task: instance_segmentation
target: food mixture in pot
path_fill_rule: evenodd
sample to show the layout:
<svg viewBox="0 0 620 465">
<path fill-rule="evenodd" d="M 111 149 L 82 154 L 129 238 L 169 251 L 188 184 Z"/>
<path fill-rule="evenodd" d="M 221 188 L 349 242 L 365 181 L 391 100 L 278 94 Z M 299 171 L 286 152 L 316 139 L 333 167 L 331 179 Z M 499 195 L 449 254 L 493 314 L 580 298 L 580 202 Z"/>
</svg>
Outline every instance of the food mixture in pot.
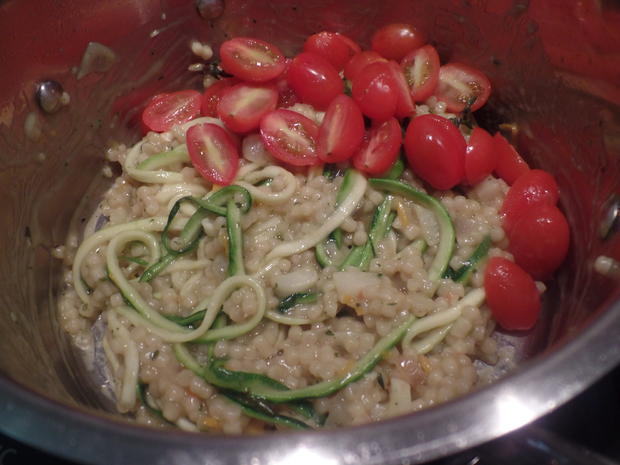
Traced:
<svg viewBox="0 0 620 465">
<path fill-rule="evenodd" d="M 110 147 L 105 156 L 122 169 L 84 230 L 72 233 L 61 253 L 67 266 L 58 306 L 62 326 L 81 346 L 93 344 L 105 353 L 118 409 L 147 424 L 174 425 L 187 430 L 232 433 L 253 433 L 276 429 L 305 429 L 360 424 L 406 414 L 450 400 L 492 380 L 484 368 L 498 363 L 511 368 L 511 347 L 499 348 L 493 333 L 497 323 L 507 331 L 525 331 L 536 325 L 545 280 L 562 263 L 568 246 L 568 225 L 556 205 L 559 191 L 551 174 L 530 168 L 501 134 L 492 135 L 476 125 L 471 113 L 486 103 L 492 88 L 482 72 L 458 62 L 441 65 L 436 51 L 412 25 L 388 25 L 374 33 L 371 50 L 365 51 L 342 34 L 323 32 L 308 38 L 301 53 L 289 60 L 272 44 L 253 38 L 236 38 L 221 44 L 219 73 L 205 78 L 205 91 L 186 90 L 153 96 L 141 116 L 146 135 L 135 145 Z M 209 59 L 208 46 L 193 46 Z"/>
</svg>

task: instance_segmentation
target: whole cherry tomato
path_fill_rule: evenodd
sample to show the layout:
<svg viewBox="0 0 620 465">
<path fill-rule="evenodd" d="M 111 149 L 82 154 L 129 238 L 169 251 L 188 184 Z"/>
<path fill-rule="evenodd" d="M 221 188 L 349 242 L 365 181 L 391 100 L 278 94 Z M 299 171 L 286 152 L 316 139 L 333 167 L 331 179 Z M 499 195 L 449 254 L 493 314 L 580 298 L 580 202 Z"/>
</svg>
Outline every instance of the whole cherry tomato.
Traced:
<svg viewBox="0 0 620 465">
<path fill-rule="evenodd" d="M 507 184 L 512 185 L 516 180 L 520 176 L 530 169 L 527 163 L 519 154 L 516 150 L 499 132 L 494 135 L 494 150 L 496 154 L 497 160 L 495 171 L 498 176 L 504 180 Z"/>
<path fill-rule="evenodd" d="M 500 213 L 503 218 L 502 226 L 509 235 L 514 225 L 525 212 L 540 205 L 556 205 L 559 198 L 559 190 L 558 185 L 553 176 L 545 171 L 537 169 L 532 169 L 519 176 L 508 191 L 504 200 Z"/>
<path fill-rule="evenodd" d="M 560 266 L 566 257 L 568 251 L 570 236 L 568 223 L 563 213 L 555 205 L 538 205 L 527 210 L 520 216 L 512 227 L 509 236 L 509 250 L 514 256 L 515 262 L 537 279 L 546 279 Z"/>
<path fill-rule="evenodd" d="M 304 44 L 303 51 L 308 52 L 315 53 L 325 58 L 338 70 L 342 70 L 345 65 L 353 56 L 361 51 L 360 46 L 347 36 L 338 33 L 325 31 L 309 36 Z"/>
<path fill-rule="evenodd" d="M 443 190 L 450 189 L 463 181 L 465 173 L 465 159 L 466 141 L 458 129 L 447 119 L 438 115 L 428 114 L 414 118 L 410 123 L 406 131 L 404 144 L 407 158 L 410 166 L 415 174 L 435 188 Z"/>
<path fill-rule="evenodd" d="M 398 85 L 394 76 L 393 70 L 388 62 L 376 62 L 367 66 L 358 73 L 352 81 L 352 94 L 353 98 L 357 103 L 364 114 L 370 118 L 380 121 L 384 121 L 390 118 L 395 114 L 398 104 Z"/>
<path fill-rule="evenodd" d="M 376 52 L 368 50 L 369 51 L 363 51 L 353 56 L 347 63 L 344 68 L 344 75 L 347 79 L 351 80 L 363 69 L 367 66 L 371 64 L 379 61 L 384 62 L 388 61 Z"/>
<path fill-rule="evenodd" d="M 540 295 L 534 281 L 530 275 L 516 264 L 504 258 L 498 257 L 493 257 L 488 260 L 484 275 L 484 286 L 487 303 L 495 319 L 501 327 L 507 330 L 529 330 L 537 323 L 541 308 Z"/>
<path fill-rule="evenodd" d="M 425 44 L 426 40 L 423 34 L 413 25 L 401 23 L 393 23 L 385 26 L 377 30 L 373 35 L 371 41 L 371 48 L 387 59 L 399 61 L 409 53 Z"/>
<path fill-rule="evenodd" d="M 314 106 L 319 109 L 325 109 L 337 95 L 343 93 L 344 87 L 342 80 L 337 71 L 331 63 L 321 56 L 314 53 L 304 52 L 296 56 L 292 61 L 287 72 L 287 79 L 290 86 L 301 101 Z"/>
<path fill-rule="evenodd" d="M 495 168 L 496 164 L 496 157 L 493 148 L 493 137 L 486 131 L 479 127 L 475 127 L 471 134 L 467 145 L 465 157 L 465 179 L 467 183 L 472 186 L 477 184 L 491 174 Z"/>
</svg>

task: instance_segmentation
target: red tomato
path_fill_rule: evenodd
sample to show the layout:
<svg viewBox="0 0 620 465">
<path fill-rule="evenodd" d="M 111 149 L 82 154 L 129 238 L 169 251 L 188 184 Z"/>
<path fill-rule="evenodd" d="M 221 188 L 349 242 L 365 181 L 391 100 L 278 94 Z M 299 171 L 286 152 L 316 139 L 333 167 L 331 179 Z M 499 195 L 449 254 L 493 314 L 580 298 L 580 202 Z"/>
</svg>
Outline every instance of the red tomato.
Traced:
<svg viewBox="0 0 620 465">
<path fill-rule="evenodd" d="M 238 78 L 225 78 L 217 81 L 204 90 L 202 98 L 201 110 L 200 111 L 202 116 L 217 117 L 217 107 L 223 91 L 239 83 Z"/>
<path fill-rule="evenodd" d="M 347 79 L 351 80 L 363 69 L 370 64 L 377 62 L 384 62 L 388 61 L 376 52 L 372 51 L 362 51 L 351 58 L 349 62 L 345 65 L 344 70 L 344 75 Z"/>
<path fill-rule="evenodd" d="M 260 121 L 260 132 L 264 143 L 269 152 L 276 158 L 286 163 L 297 166 L 307 166 L 317 164 L 319 160 L 316 147 L 319 131 L 319 127 L 310 119 L 294 111 L 283 109 L 279 109 L 266 114 Z"/>
<path fill-rule="evenodd" d="M 377 175 L 385 173 L 397 159 L 402 141 L 402 132 L 398 121 L 393 117 L 382 123 L 374 125 L 366 135 L 359 150 L 354 156 L 352 160 L 354 167 L 361 171 L 373 175 Z"/>
<path fill-rule="evenodd" d="M 472 112 L 476 110 L 485 104 L 489 97 L 491 92 L 491 84 L 487 77 L 480 71 L 476 69 L 460 63 L 450 63 L 440 67 L 439 72 L 439 80 L 435 95 L 437 99 L 446 103 L 447 111 L 457 113 L 462 111 L 469 105 Z"/>
<path fill-rule="evenodd" d="M 515 149 L 499 132 L 494 135 L 494 149 L 497 160 L 495 171 L 498 176 L 504 180 L 507 184 L 512 185 L 516 180 L 519 177 L 530 169 L 528 165 Z"/>
<path fill-rule="evenodd" d="M 407 158 L 411 167 L 415 174 L 437 189 L 444 190 L 450 189 L 463 181 L 465 173 L 465 160 L 466 142 L 459 130 L 447 119 L 438 115 L 428 114 L 416 118 L 411 121 L 406 131 L 404 144 Z"/>
<path fill-rule="evenodd" d="M 371 42 L 371 48 L 387 59 L 400 61 L 404 56 L 425 44 L 426 40 L 422 33 L 416 28 L 410 24 L 394 23 L 385 26 L 377 30 L 372 37 Z"/>
<path fill-rule="evenodd" d="M 284 72 L 277 78 L 273 82 L 279 94 L 277 106 L 278 108 L 283 107 L 289 107 L 299 102 L 298 97 L 290 86 L 288 82 L 287 75 L 288 68 L 293 60 L 286 58 L 286 68 Z"/>
<path fill-rule="evenodd" d="M 555 205 L 538 205 L 524 212 L 515 223 L 509 235 L 509 250 L 514 256 L 515 262 L 537 279 L 546 279 L 559 267 L 566 257 L 569 245 L 569 229 L 567 221 L 562 212 Z"/>
<path fill-rule="evenodd" d="M 319 130 L 317 152 L 320 159 L 327 163 L 335 163 L 342 162 L 350 158 L 360 146 L 364 136 L 364 121 L 362 113 L 356 103 L 349 97 L 343 94 L 335 98 L 329 106 Z"/>
<path fill-rule="evenodd" d="M 412 117 L 416 111 L 414 103 L 411 96 L 410 90 L 401 67 L 394 60 L 387 63 L 390 67 L 394 81 L 396 85 L 395 90 L 397 98 L 397 102 L 395 114 L 397 118 L 403 118 Z"/>
<path fill-rule="evenodd" d="M 361 51 L 360 46 L 348 37 L 338 33 L 324 31 L 313 35 L 308 38 L 304 44 L 303 51 L 317 54 L 326 59 L 338 70 L 342 70 L 344 66 L 353 56 Z"/>
<path fill-rule="evenodd" d="M 287 78 L 290 85 L 302 102 L 308 103 L 319 109 L 325 109 L 334 98 L 343 92 L 344 88 L 342 80 L 337 71 L 331 63 L 321 56 L 314 53 L 303 52 L 295 57 L 289 67 L 287 74 Z"/>
<path fill-rule="evenodd" d="M 494 151 L 494 144 L 493 137 L 485 130 L 479 127 L 475 127 L 470 135 L 465 154 L 465 181 L 471 186 L 476 185 L 492 173 L 496 166 L 496 157 Z"/>
<path fill-rule="evenodd" d="M 484 286 L 487 303 L 495 319 L 501 327 L 507 330 L 529 330 L 537 323 L 541 307 L 540 295 L 534 281 L 531 276 L 516 264 L 504 258 L 498 257 L 493 257 L 488 260 L 484 276 Z"/>
<path fill-rule="evenodd" d="M 426 45 L 417 49 L 405 56 L 401 62 L 401 67 L 403 68 L 407 82 L 411 90 L 411 94 L 414 101 L 421 102 L 429 98 L 436 90 L 439 78 L 440 61 L 436 49 L 430 45 Z"/>
<path fill-rule="evenodd" d="M 559 198 L 559 188 L 553 176 L 544 170 L 532 169 L 519 176 L 508 191 L 503 203 L 500 213 L 503 218 L 502 226 L 509 235 L 514 225 L 523 214 L 529 210 L 534 209 L 541 205 L 556 205 Z"/>
<path fill-rule="evenodd" d="M 397 90 L 398 86 L 394 78 L 394 74 L 392 69 L 388 62 L 376 62 L 367 66 L 358 73 L 352 81 L 352 95 L 354 99 L 358 104 L 363 113 L 367 116 L 378 121 L 385 121 L 395 114 L 398 103 L 398 94 Z"/>
<path fill-rule="evenodd" d="M 276 89 L 271 86 L 247 84 L 239 84 L 227 89 L 223 92 L 217 107 L 218 115 L 228 128 L 237 133 L 245 133 L 258 128 L 260 120 L 264 114 L 275 109 L 278 101 L 278 93 Z"/>
<path fill-rule="evenodd" d="M 220 48 L 221 67 L 227 72 L 241 79 L 253 82 L 265 82 L 275 78 L 285 70 L 285 58 L 281 51 L 274 45 L 258 39 L 242 37 L 236 37 L 236 38 L 223 42 Z"/>
<path fill-rule="evenodd" d="M 201 94 L 194 90 L 185 90 L 177 92 L 160 94 L 153 97 L 144 110 L 142 114 L 142 122 L 150 131 L 161 132 L 168 131 L 175 125 L 187 122 L 200 114 L 200 110 L 202 98 Z"/>
<path fill-rule="evenodd" d="M 233 181 L 238 170 L 239 162 L 239 155 L 237 147 L 224 128 L 210 123 L 196 124 L 189 128 L 186 134 L 186 142 L 191 162 L 198 172 L 206 179 L 214 184 L 227 185 Z"/>
</svg>

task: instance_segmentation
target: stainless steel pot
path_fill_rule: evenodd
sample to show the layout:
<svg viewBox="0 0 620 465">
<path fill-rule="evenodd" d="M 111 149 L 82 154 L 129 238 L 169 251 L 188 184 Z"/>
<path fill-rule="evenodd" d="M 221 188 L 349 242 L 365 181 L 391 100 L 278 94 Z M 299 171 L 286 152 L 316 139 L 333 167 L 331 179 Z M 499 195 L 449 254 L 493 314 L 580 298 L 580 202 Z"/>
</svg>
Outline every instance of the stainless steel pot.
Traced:
<svg viewBox="0 0 620 465">
<path fill-rule="evenodd" d="M 217 464 L 344 463 L 418 463 L 476 445 L 525 425 L 575 396 L 620 362 L 620 273 L 613 265 L 605 276 L 593 271 L 596 258 L 602 254 L 620 260 L 619 215 L 620 173 L 620 49 L 618 6 L 605 1 L 511 0 L 382 0 L 253 0 L 201 1 L 202 17 L 191 0 L 120 0 L 105 2 L 57 0 L 0 0 L 0 196 L 2 259 L 0 263 L 0 432 L 56 454 L 87 463 Z M 561 202 L 571 225 L 572 241 L 569 259 L 546 295 L 544 318 L 527 337 L 506 336 L 512 344 L 519 343 L 524 360 L 521 368 L 495 384 L 448 404 L 386 422 L 335 431 L 253 437 L 228 437 L 153 430 L 137 426 L 107 411 L 95 384 L 60 332 L 55 317 L 54 301 L 59 265 L 49 252 L 63 242 L 78 204 L 91 205 L 105 185 L 102 151 L 111 139 L 131 141 L 133 116 L 145 97 L 158 91 L 196 84 L 198 77 L 185 71 L 192 60 L 187 42 L 193 38 L 216 44 L 228 36 L 254 35 L 274 42 L 293 54 L 308 34 L 326 29 L 342 31 L 365 44 L 376 26 L 395 21 L 413 22 L 426 30 L 445 60 L 465 61 L 486 71 L 494 85 L 493 98 L 479 116 L 484 125 L 496 129 L 498 122 L 514 123 L 515 143 L 532 164 L 554 172 L 562 188 Z M 38 82 L 53 79 L 72 96 L 69 105 L 52 114 L 39 109 L 34 95 Z M 79 79 L 75 70 L 89 41 L 101 42 L 114 50 L 114 60 L 95 63 L 95 72 Z"/>
</svg>

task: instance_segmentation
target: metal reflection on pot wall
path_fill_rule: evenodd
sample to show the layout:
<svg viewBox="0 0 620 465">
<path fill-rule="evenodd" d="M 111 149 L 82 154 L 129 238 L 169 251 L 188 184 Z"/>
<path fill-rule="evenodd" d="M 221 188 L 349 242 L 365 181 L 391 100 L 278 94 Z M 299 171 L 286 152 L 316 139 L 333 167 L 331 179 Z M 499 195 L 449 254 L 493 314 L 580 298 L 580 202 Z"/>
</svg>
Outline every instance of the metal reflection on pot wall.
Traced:
<svg viewBox="0 0 620 465">
<path fill-rule="evenodd" d="M 366 463 L 407 458 L 418 463 L 493 438 L 536 418 L 575 395 L 620 360 L 620 353 L 609 341 L 619 336 L 618 283 L 591 271 L 599 254 L 620 260 L 620 240 L 615 233 L 602 240 L 597 229 L 607 213 L 606 201 L 620 189 L 619 47 L 616 9 L 607 2 L 579 1 L 443 0 L 439 1 L 227 0 L 223 11 L 200 16 L 192 0 L 145 1 L 121 0 L 114 2 L 7 0 L 0 2 L 0 62 L 9 64 L 0 77 L 0 190 L 4 228 L 0 231 L 5 257 L 1 264 L 0 352 L 2 431 L 77 460 L 123 463 L 116 450 L 135 460 L 156 463 L 182 457 L 179 463 L 203 463 L 206 456 L 227 464 L 254 457 L 260 464 L 316 455 L 334 463 Z M 130 142 L 135 136 L 137 108 L 153 93 L 194 84 L 201 76 L 185 72 L 192 59 L 188 45 L 191 39 L 217 43 L 233 35 L 254 35 L 278 43 L 288 54 L 298 50 L 305 36 L 323 29 L 340 30 L 367 45 L 370 31 L 389 22 L 407 20 L 424 28 L 445 59 L 465 61 L 486 71 L 496 88 L 488 110 L 481 114 L 481 122 L 494 129 L 499 121 L 515 122 L 515 141 L 534 164 L 554 172 L 563 189 L 562 205 L 569 214 L 574 240 L 569 263 L 551 290 L 544 321 L 531 336 L 526 352 L 532 360 L 513 376 L 463 399 L 426 412 L 368 426 L 316 434 L 227 439 L 145 430 L 107 419 L 87 375 L 57 332 L 49 280 L 58 269 L 49 252 L 64 240 L 75 205 L 85 198 L 93 204 L 108 181 L 101 174 L 103 149 L 110 138 Z M 97 41 L 113 49 L 118 58 L 107 72 L 90 74 L 78 82 L 71 69 L 77 66 L 89 41 Z M 34 96 L 37 83 L 45 79 L 57 80 L 71 97 L 71 105 L 49 116 L 38 109 Z M 34 142 L 23 135 L 24 120 L 32 111 L 41 120 L 41 138 Z M 29 438 L 26 423 L 39 425 L 38 435 Z M 62 450 L 66 441 L 92 446 Z M 32 15 L 33 8 L 47 15 Z M 31 28 L 21 26 L 27 18 Z"/>
</svg>

